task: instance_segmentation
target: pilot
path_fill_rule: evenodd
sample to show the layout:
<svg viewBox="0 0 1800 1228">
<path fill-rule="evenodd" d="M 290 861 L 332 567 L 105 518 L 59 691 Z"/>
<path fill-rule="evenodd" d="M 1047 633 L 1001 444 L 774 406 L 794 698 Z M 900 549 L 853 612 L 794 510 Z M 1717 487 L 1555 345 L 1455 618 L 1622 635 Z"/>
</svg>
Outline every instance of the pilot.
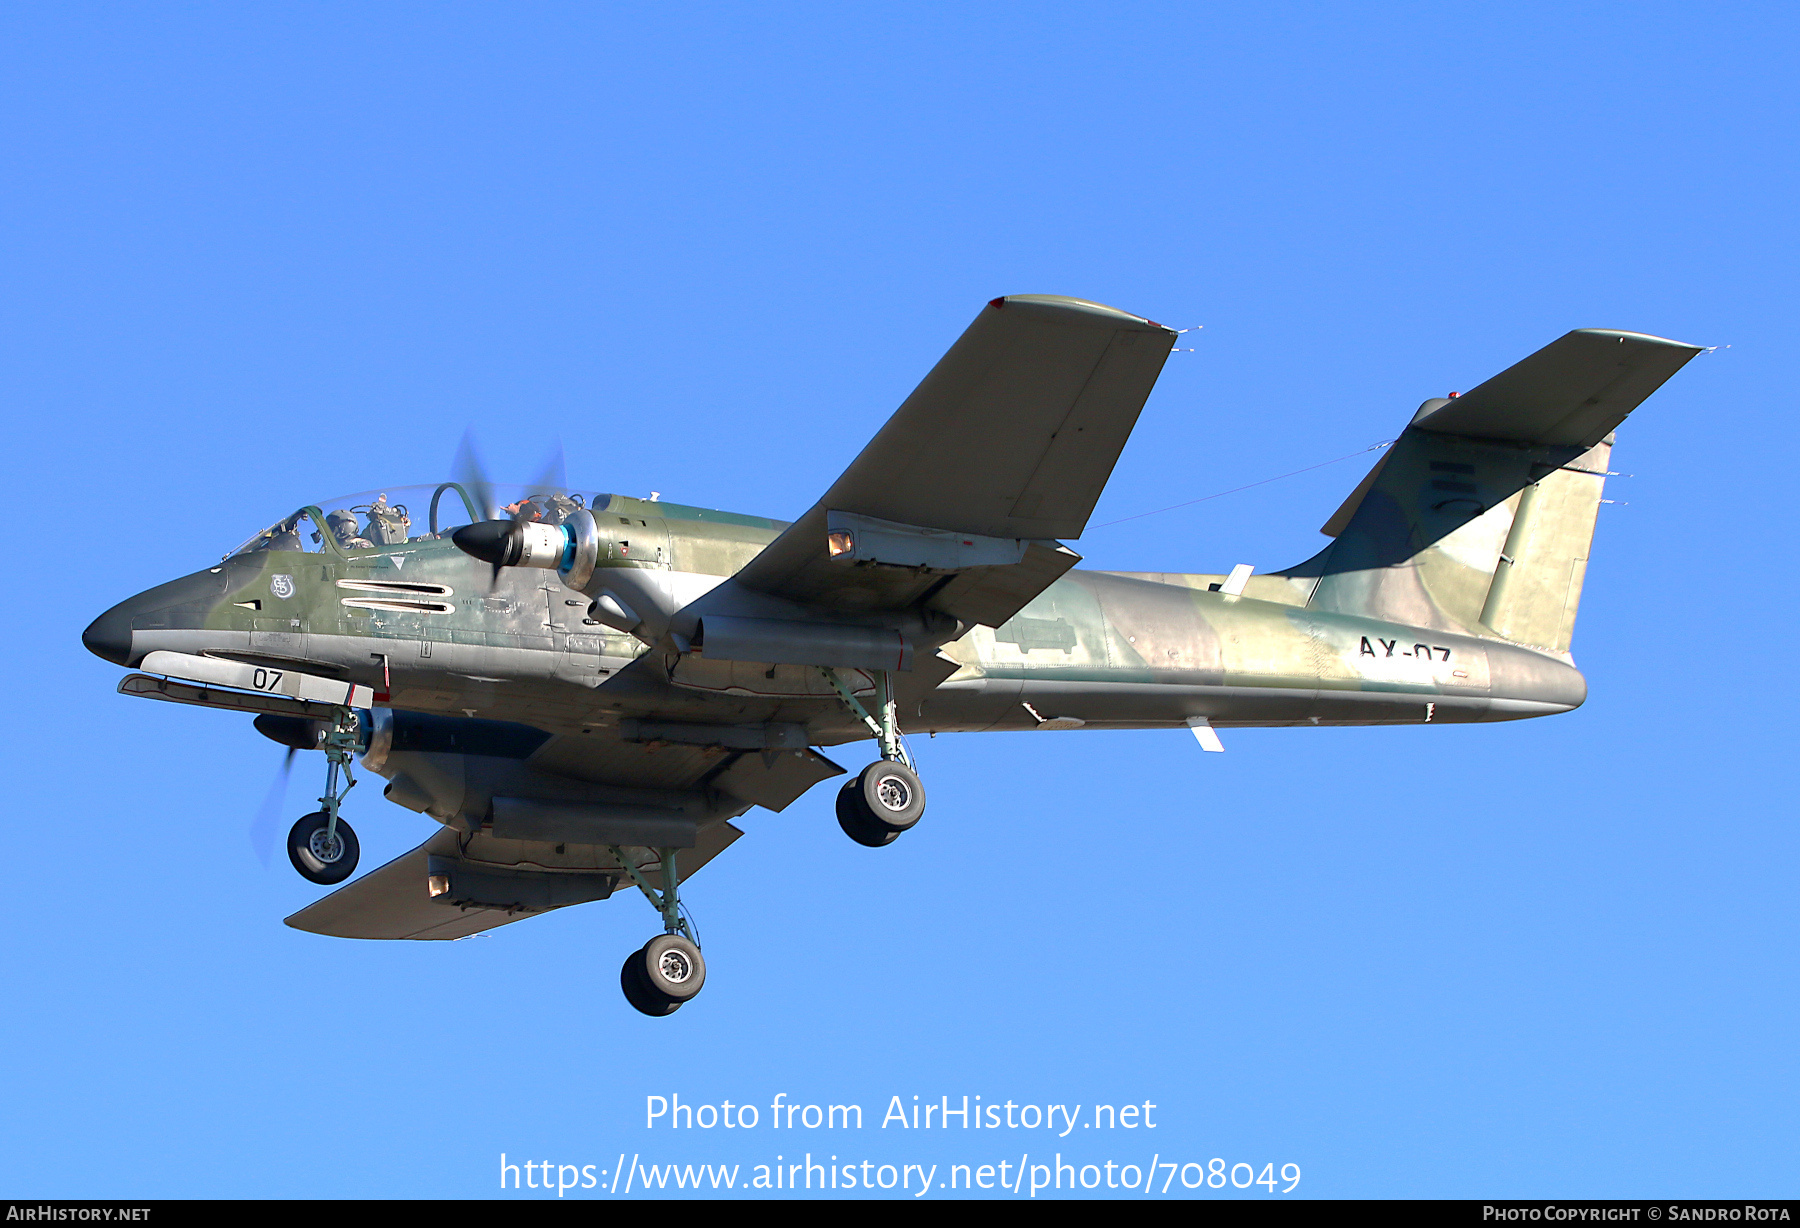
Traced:
<svg viewBox="0 0 1800 1228">
<path fill-rule="evenodd" d="M 326 514 L 327 525 L 340 547 L 346 550 L 373 549 L 373 542 L 359 535 L 355 516 L 347 510 L 338 509 Z"/>
<path fill-rule="evenodd" d="M 506 506 L 502 510 L 507 514 L 522 521 L 535 522 L 544 520 L 544 510 L 541 504 L 537 501 L 537 497 L 528 497 Z"/>
</svg>

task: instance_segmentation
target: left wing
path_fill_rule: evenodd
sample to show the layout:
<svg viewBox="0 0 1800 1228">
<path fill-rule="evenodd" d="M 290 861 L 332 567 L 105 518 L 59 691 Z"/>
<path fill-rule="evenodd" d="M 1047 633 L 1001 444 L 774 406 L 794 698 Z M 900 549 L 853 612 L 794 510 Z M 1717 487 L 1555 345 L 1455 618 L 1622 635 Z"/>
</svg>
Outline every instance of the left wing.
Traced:
<svg viewBox="0 0 1800 1228">
<path fill-rule="evenodd" d="M 1080 535 L 1173 345 L 1176 333 L 1152 322 L 1097 303 L 1064 297 L 1027 295 L 995 299 L 980 315 L 820 501 L 734 577 L 734 587 L 820 610 L 864 614 L 923 606 L 969 623 L 1000 625 L 1079 560 L 1054 539 Z"/>
</svg>

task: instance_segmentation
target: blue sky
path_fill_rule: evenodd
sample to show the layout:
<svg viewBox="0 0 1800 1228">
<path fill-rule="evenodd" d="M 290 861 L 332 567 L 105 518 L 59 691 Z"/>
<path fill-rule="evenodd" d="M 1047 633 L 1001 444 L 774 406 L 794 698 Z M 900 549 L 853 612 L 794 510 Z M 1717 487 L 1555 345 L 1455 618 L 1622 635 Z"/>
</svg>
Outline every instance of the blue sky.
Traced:
<svg viewBox="0 0 1800 1228">
<path fill-rule="evenodd" d="M 1793 1196 L 1798 1178 L 1792 709 L 1795 16 L 1786 6 L 1567 5 L 16 6 L 0 15 L 0 381 L 15 519 L 0 625 L 13 697 L 2 718 L 11 798 L 1 957 L 0 1192 L 13 1197 L 496 1195 L 499 1157 L 613 1169 L 617 1158 L 753 1166 L 807 1152 L 881 1164 L 1236 1162 L 1300 1166 L 1299 1196 Z M 809 505 L 988 299 L 1004 293 L 1071 293 L 1199 331 L 1170 362 L 1094 519 L 1106 523 L 1340 456 L 1396 434 L 1421 399 L 1469 387 L 1573 327 L 1631 328 L 1713 346 L 1636 413 L 1621 435 L 1574 646 L 1592 696 L 1574 715 L 1498 727 L 1235 731 L 1204 757 L 1185 732 L 941 737 L 918 746 L 932 807 L 920 829 L 879 853 L 844 840 L 824 789 L 750 831 L 692 885 L 711 970 L 705 996 L 670 1020 L 643 1020 L 618 997 L 618 961 L 656 928 L 649 908 L 623 896 L 453 944 L 353 944 L 281 926 L 317 889 L 254 858 L 246 832 L 282 754 L 238 719 L 116 697 L 117 670 L 81 650 L 80 629 L 111 602 L 205 564 L 293 506 L 337 493 L 440 479 L 470 425 L 499 475 L 527 478 L 561 439 L 575 484 L 785 518 Z M 1088 534 L 1077 546 L 1096 568 L 1210 571 L 1296 562 L 1365 467 L 1361 460 Z M 1155 1131 L 908 1131 L 876 1125 L 891 1099 L 1157 1106 Z M 646 1130 L 645 1097 L 766 1105 L 861 1103 L 863 1131 Z M 353 816 L 371 867 L 429 834 L 420 816 L 359 796 Z M 303 761 L 287 813 L 317 786 Z"/>
</svg>

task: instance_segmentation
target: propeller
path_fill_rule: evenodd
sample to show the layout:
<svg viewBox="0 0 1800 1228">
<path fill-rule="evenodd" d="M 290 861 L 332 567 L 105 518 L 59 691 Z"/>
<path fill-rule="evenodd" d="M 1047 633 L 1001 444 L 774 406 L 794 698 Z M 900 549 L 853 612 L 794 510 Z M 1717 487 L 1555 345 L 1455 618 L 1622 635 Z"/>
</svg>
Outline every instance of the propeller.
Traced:
<svg viewBox="0 0 1800 1228">
<path fill-rule="evenodd" d="M 531 495 L 567 493 L 565 454 L 561 441 L 557 440 L 553 444 L 540 471 L 538 479 L 528 490 Z"/>
<path fill-rule="evenodd" d="M 298 751 L 316 749 L 321 745 L 325 730 L 323 722 L 305 717 L 264 713 L 254 718 L 253 727 L 266 737 L 287 747 L 287 753 L 264 801 L 250 827 L 250 841 L 258 858 L 265 868 L 269 866 L 279 830 L 281 815 L 294 758 Z"/>
<path fill-rule="evenodd" d="M 496 507 L 493 491 L 480 462 L 471 431 L 466 431 L 455 460 L 456 475 L 488 518 L 456 530 L 450 537 L 457 547 L 473 557 L 491 564 L 490 593 L 496 588 L 501 568 L 518 563 L 525 551 L 524 525 L 538 519 L 531 497 L 566 492 L 566 471 L 564 451 L 559 440 L 553 447 L 536 481 L 527 487 L 527 497 L 503 508 Z"/>
<path fill-rule="evenodd" d="M 259 861 L 265 869 L 269 867 L 279 831 L 292 764 L 299 748 L 290 745 L 263 802 L 250 826 L 249 835 L 252 847 Z"/>
<path fill-rule="evenodd" d="M 498 516 L 491 483 L 487 477 L 478 453 L 472 429 L 465 430 L 452 465 L 452 476 L 470 495 L 480 516 L 485 520 L 493 520 Z"/>
<path fill-rule="evenodd" d="M 500 518 L 492 484 L 488 478 L 474 439 L 473 429 L 469 427 L 461 438 L 452 468 L 452 476 L 470 494 L 482 519 L 473 524 L 458 529 L 452 533 L 452 542 L 466 553 L 491 565 L 489 593 L 496 587 L 501 569 L 507 562 L 507 554 L 517 552 L 511 520 Z"/>
</svg>

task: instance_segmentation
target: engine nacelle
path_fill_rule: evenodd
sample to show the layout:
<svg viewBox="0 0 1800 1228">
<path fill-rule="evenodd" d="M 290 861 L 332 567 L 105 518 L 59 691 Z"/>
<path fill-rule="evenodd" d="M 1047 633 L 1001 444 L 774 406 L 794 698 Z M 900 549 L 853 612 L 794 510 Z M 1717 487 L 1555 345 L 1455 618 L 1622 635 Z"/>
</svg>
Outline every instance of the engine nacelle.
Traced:
<svg viewBox="0 0 1800 1228">
<path fill-rule="evenodd" d="M 710 615 L 697 622 L 692 649 L 706 659 L 864 669 L 904 671 L 911 669 L 914 646 L 910 637 L 897 629 L 851 624 Z"/>
<path fill-rule="evenodd" d="M 535 521 L 500 519 L 480 522 L 459 528 L 452 535 L 452 542 L 465 553 L 495 567 L 523 567 L 558 571 L 571 588 L 585 591 L 598 558 L 598 528 L 591 512 L 584 508 L 569 516 L 562 524 L 553 525 Z"/>
</svg>

